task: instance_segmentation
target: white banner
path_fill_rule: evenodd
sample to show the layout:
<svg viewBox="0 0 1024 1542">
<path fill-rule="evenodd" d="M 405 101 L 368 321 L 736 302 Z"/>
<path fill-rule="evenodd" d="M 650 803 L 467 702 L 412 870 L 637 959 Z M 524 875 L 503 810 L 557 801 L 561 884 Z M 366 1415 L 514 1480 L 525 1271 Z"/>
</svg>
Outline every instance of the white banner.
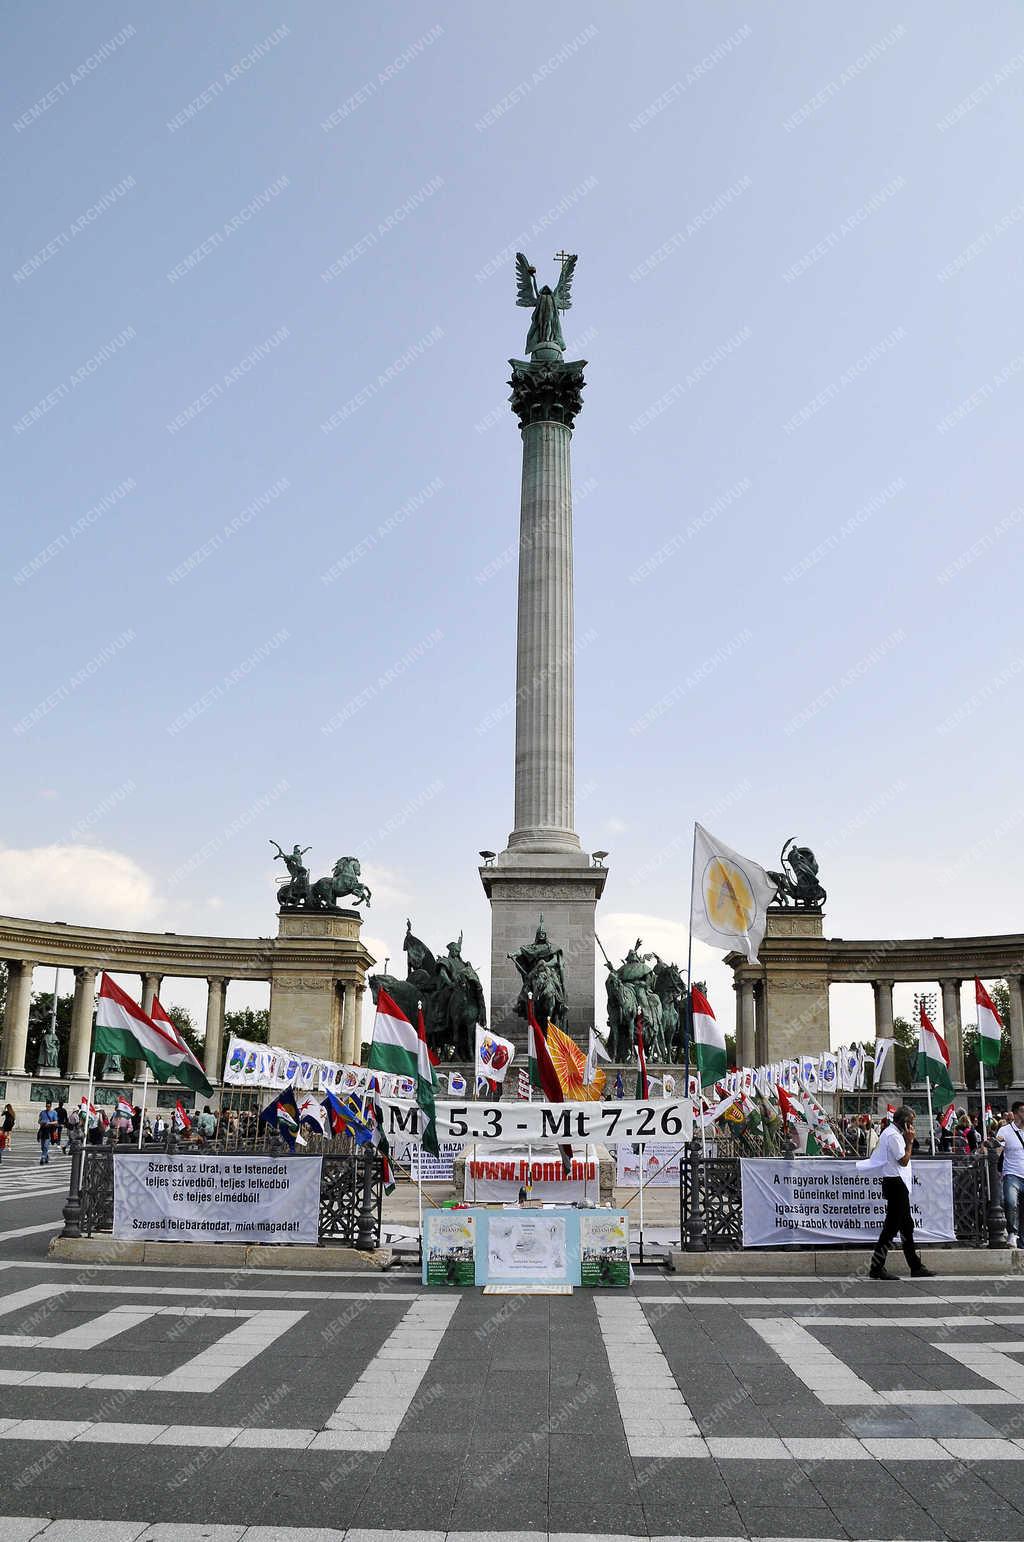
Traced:
<svg viewBox="0 0 1024 1542">
<path fill-rule="evenodd" d="M 743 1247 L 757 1247 L 813 1243 L 820 1246 L 877 1240 L 886 1213 L 880 1178 L 876 1172 L 858 1172 L 854 1161 L 803 1159 L 793 1161 L 741 1158 Z M 954 1241 L 951 1162 L 914 1160 L 911 1203 L 916 1239 L 921 1242 Z"/>
<path fill-rule="evenodd" d="M 600 1196 L 600 1172 L 596 1152 L 575 1152 L 569 1175 L 565 1175 L 558 1152 L 530 1153 L 526 1150 L 486 1150 L 482 1153 L 466 1152 L 464 1198 L 471 1203 L 514 1203 L 529 1174 L 532 1185 L 530 1204 L 551 1203 L 567 1205 L 586 1198 L 598 1204 Z"/>
<path fill-rule="evenodd" d="M 617 1186 L 639 1187 L 642 1179 L 646 1188 L 678 1187 L 680 1180 L 680 1164 L 686 1157 L 679 1141 L 671 1142 L 651 1142 L 643 1146 L 641 1154 L 635 1154 L 629 1145 L 620 1143 L 617 1149 Z"/>
<path fill-rule="evenodd" d="M 693 1114 L 690 1102 L 673 1099 L 649 1103 L 630 1101 L 565 1103 L 561 1104 L 509 1102 L 436 1103 L 436 1132 L 439 1143 L 478 1144 L 500 1143 L 551 1144 L 596 1141 L 638 1143 L 678 1138 L 683 1143 L 692 1135 Z M 381 1103 L 384 1131 L 389 1141 L 394 1137 L 419 1138 L 420 1112 L 417 1106 L 383 1098 Z"/>
<path fill-rule="evenodd" d="M 464 1148 L 451 1142 L 441 1146 L 437 1158 L 424 1150 L 419 1142 L 406 1139 L 397 1139 L 389 1143 L 391 1156 L 396 1178 L 403 1179 L 406 1175 L 402 1169 L 408 1168 L 411 1181 L 416 1182 L 418 1177 L 424 1184 L 441 1183 L 451 1184 L 454 1180 L 454 1160 Z"/>
<path fill-rule="evenodd" d="M 144 1240 L 317 1243 L 322 1158 L 305 1155 L 293 1158 L 208 1156 L 176 1154 L 119 1154 L 114 1165 L 114 1238 Z"/>
</svg>

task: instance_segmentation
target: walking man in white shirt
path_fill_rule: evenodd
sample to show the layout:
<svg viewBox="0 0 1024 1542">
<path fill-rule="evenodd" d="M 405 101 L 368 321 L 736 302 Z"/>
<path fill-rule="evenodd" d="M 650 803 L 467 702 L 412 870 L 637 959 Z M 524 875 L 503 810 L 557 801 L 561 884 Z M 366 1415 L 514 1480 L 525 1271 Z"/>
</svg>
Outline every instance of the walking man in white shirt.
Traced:
<svg viewBox="0 0 1024 1542">
<path fill-rule="evenodd" d="M 915 1247 L 913 1218 L 910 1203 L 912 1179 L 911 1159 L 915 1136 L 913 1110 L 904 1105 L 897 1109 L 890 1124 L 884 1129 L 869 1165 L 881 1167 L 881 1185 L 886 1204 L 886 1213 L 879 1240 L 872 1255 L 869 1277 L 874 1280 L 892 1281 L 898 1278 L 885 1270 L 886 1254 L 898 1233 L 901 1237 L 903 1250 L 912 1278 L 932 1278 L 933 1272 L 923 1262 Z"/>
<path fill-rule="evenodd" d="M 1018 1101 L 1012 1105 L 1011 1120 L 997 1131 L 996 1140 L 1001 1152 L 1001 1168 L 1003 1184 L 1003 1199 L 1009 1236 L 1008 1240 L 1011 1247 L 1019 1247 L 1019 1218 L 1021 1195 L 1024 1190 L 1024 1102 Z"/>
</svg>

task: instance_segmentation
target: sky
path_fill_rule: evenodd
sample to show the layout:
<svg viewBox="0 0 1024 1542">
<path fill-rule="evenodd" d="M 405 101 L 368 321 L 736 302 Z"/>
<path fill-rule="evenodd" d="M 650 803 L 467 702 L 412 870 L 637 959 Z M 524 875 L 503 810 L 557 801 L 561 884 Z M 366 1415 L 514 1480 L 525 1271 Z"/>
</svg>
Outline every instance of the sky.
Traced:
<svg viewBox="0 0 1024 1542">
<path fill-rule="evenodd" d="M 965 936 L 1022 929 L 1016 861 L 1021 847 L 1020 430 L 1024 352 L 1018 319 L 1024 215 L 1019 170 L 1024 24 L 1016 4 L 641 4 L 248 4 L 11 3 L 5 27 L 5 285 L 3 630 L 7 664 L 0 764 L 0 911 L 156 931 L 267 936 L 276 929 L 272 840 L 310 845 L 314 877 L 354 853 L 374 894 L 363 937 L 378 959 L 398 955 L 406 919 L 438 950 L 464 929 L 464 952 L 487 978 L 490 913 L 476 872 L 480 848 L 503 849 L 512 823 L 516 560 L 521 439 L 507 404 L 508 358 L 522 356 L 529 314 L 514 305 L 517 248 L 552 282 L 559 250 L 578 252 L 566 354 L 590 361 L 574 437 L 577 826 L 585 849 L 611 852 L 597 931 L 619 955 L 637 934 L 666 957 L 685 958 L 692 821 L 769 867 L 791 833 L 819 854 L 829 936 Z M 833 988 L 834 1036 L 873 1031 L 869 987 Z M 696 949 L 720 1016 L 732 1022 L 731 977 L 717 954 Z M 175 982 L 164 994 L 202 1013 L 200 985 Z M 227 1005 L 265 1004 L 267 989 L 234 984 Z"/>
</svg>

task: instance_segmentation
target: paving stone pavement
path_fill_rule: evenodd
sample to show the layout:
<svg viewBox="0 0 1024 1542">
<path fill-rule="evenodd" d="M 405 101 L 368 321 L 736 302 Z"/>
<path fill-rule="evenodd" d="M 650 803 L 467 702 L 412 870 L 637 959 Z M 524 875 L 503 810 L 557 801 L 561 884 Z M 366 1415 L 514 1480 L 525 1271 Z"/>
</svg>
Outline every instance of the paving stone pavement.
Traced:
<svg viewBox="0 0 1024 1542">
<path fill-rule="evenodd" d="M 0 1542 L 143 1542 L 319 1542 L 422 1542 L 602 1537 L 889 1539 L 1024 1542 L 1024 1279 L 910 1281 L 881 1295 L 863 1281 L 645 1277 L 630 1290 L 487 1298 L 474 1291 L 425 1291 L 408 1272 L 381 1276 L 55 1265 L 45 1262 L 44 1196 L 7 1207 L 0 1229 Z"/>
</svg>

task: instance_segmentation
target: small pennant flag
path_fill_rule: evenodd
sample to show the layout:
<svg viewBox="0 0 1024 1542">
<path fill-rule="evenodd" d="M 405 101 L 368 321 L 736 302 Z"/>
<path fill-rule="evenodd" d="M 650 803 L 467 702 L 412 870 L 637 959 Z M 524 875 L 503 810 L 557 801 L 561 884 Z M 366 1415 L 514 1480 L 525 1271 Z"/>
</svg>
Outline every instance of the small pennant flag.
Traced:
<svg viewBox="0 0 1024 1542">
<path fill-rule="evenodd" d="M 180 1100 L 176 1102 L 173 1116 L 175 1129 L 182 1131 L 187 1130 L 191 1128 L 191 1120 L 184 1106 Z"/>
<path fill-rule="evenodd" d="M 942 1113 L 939 1120 L 940 1127 L 947 1132 L 953 1127 L 956 1117 L 955 1101 L 951 1101 Z"/>
<path fill-rule="evenodd" d="M 1002 1022 L 987 990 L 980 980 L 975 978 L 978 1031 L 977 1052 L 979 1060 L 985 1065 L 991 1068 L 998 1067 L 1001 1053 L 1002 1031 Z"/>
<path fill-rule="evenodd" d="M 118 1094 L 115 1110 L 116 1117 L 132 1119 L 134 1111 L 132 1106 L 128 1100 L 123 1094 Z"/>
<path fill-rule="evenodd" d="M 929 1080 L 933 1088 L 954 1092 L 949 1072 L 949 1054 L 944 1038 L 933 1025 L 922 1000 L 920 1008 L 919 1036 L 916 1075 L 920 1080 Z"/>
<path fill-rule="evenodd" d="M 643 1023 L 642 1014 L 637 1013 L 635 1028 L 635 1044 L 638 1062 L 638 1072 L 636 1080 L 634 1097 L 638 1100 L 648 1101 L 650 1097 L 650 1089 L 645 1054 Z"/>
<path fill-rule="evenodd" d="M 605 1046 L 592 1027 L 589 1032 L 588 1050 L 586 1058 L 583 1083 L 586 1087 L 592 1085 L 596 1080 L 598 1058 L 610 1064 L 610 1057 Z"/>
<path fill-rule="evenodd" d="M 321 1135 L 326 1135 L 328 1129 L 326 1112 L 320 1101 L 311 1094 L 307 1093 L 298 1105 L 300 1126 L 305 1125 Z"/>
</svg>

